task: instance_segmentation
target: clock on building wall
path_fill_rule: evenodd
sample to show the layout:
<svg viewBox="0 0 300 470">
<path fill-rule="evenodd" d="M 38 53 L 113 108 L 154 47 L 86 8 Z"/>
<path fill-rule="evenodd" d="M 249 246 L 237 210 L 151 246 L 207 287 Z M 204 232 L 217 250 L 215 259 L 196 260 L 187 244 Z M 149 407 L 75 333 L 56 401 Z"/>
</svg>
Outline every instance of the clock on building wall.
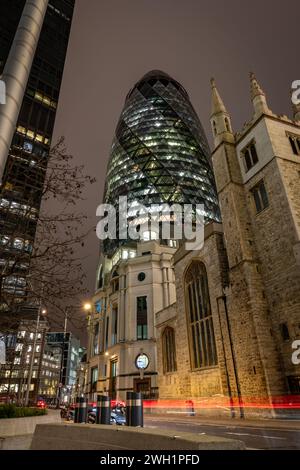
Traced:
<svg viewBox="0 0 300 470">
<path fill-rule="evenodd" d="M 141 370 L 145 370 L 148 367 L 149 363 L 149 359 L 147 355 L 143 353 L 142 353 L 138 355 L 135 362 L 137 369 Z"/>
</svg>

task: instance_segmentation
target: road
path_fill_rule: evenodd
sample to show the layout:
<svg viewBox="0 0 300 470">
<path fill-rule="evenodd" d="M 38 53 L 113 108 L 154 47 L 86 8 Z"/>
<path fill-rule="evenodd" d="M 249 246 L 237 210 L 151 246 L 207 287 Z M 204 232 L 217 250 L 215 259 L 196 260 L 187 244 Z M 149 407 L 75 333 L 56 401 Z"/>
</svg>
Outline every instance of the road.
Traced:
<svg viewBox="0 0 300 470">
<path fill-rule="evenodd" d="M 144 423 L 146 428 L 159 429 L 170 429 L 176 431 L 176 435 L 180 435 L 180 432 L 189 432 L 193 433 L 220 436 L 239 440 L 244 442 L 248 450 L 300 450 L 300 421 L 254 421 L 256 422 L 245 421 L 245 423 L 221 420 L 217 421 L 202 420 L 198 417 L 165 416 L 155 415 L 149 416 L 145 415 Z M 0 440 L 0 450 L 29 450 L 32 436 L 28 435 L 26 436 L 17 436 L 7 439 L 5 442 Z"/>
<path fill-rule="evenodd" d="M 243 425 L 239 422 L 235 424 L 231 422 L 225 423 L 215 423 L 201 422 L 199 418 L 196 419 L 192 417 L 183 418 L 169 417 L 168 418 L 157 416 L 145 416 L 145 427 L 165 429 L 171 429 L 177 432 L 188 432 L 226 437 L 243 441 L 249 450 L 300 450 L 300 421 L 298 428 L 296 423 L 291 423 L 291 428 L 288 428 L 288 423 L 284 423 L 283 427 L 279 422 L 276 428 L 276 421 L 272 427 L 264 426 L 263 422 L 253 425 L 251 424 Z"/>
</svg>

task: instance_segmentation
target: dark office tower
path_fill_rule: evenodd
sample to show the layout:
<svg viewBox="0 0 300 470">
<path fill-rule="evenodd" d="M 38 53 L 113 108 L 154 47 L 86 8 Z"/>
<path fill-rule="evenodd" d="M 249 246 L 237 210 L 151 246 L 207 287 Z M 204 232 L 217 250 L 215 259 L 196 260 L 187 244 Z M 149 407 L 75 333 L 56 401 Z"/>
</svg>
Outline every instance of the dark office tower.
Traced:
<svg viewBox="0 0 300 470">
<path fill-rule="evenodd" d="M 209 160 L 210 150 L 202 126 L 185 90 L 179 83 L 163 72 L 154 70 L 144 76 L 128 94 L 116 131 L 108 167 L 104 199 L 106 203 L 117 205 L 119 196 L 127 196 L 129 205 L 137 201 L 146 206 L 165 204 L 205 204 L 205 221 L 221 221 L 213 173 Z M 110 255 L 120 242 L 105 240 L 104 251 Z"/>
<path fill-rule="evenodd" d="M 48 6 L 31 70 L 26 90 L 9 154 L 0 191 L 0 271 L 6 275 L 1 278 L 1 298 L 0 303 L 1 309 L 5 308 L 6 296 L 11 296 L 22 301 L 26 298 L 27 288 L 26 276 L 28 271 L 36 229 L 37 217 L 40 208 L 42 191 L 60 91 L 73 13 L 75 0 L 50 0 Z M 0 74 L 2 73 L 25 5 L 25 0 L 0 0 Z"/>
</svg>

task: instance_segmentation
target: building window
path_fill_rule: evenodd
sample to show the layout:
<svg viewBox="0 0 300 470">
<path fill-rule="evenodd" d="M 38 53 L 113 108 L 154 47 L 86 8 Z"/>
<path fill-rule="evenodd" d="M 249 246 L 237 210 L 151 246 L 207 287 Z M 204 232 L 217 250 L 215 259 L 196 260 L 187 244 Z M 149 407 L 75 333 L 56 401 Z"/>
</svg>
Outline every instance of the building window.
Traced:
<svg viewBox="0 0 300 470">
<path fill-rule="evenodd" d="M 99 314 L 102 312 L 102 300 L 100 300 L 96 302 L 95 305 L 95 311 L 98 315 Z"/>
<path fill-rule="evenodd" d="M 138 297 L 137 300 L 137 340 L 144 340 L 148 339 L 148 335 L 147 314 L 147 298 L 148 297 L 144 296 L 142 297 Z"/>
<path fill-rule="evenodd" d="M 217 128 L 216 123 L 217 122 L 213 121 L 213 131 L 215 138 L 217 135 Z"/>
<path fill-rule="evenodd" d="M 300 136 L 295 135 L 291 134 L 287 134 L 292 148 L 294 154 L 300 156 Z"/>
<path fill-rule="evenodd" d="M 211 367 L 217 365 L 217 356 L 212 315 L 209 294 L 208 283 L 206 269 L 203 263 L 199 262 L 192 262 L 185 276 L 185 291 L 187 302 L 187 318 L 189 330 L 189 335 L 191 362 L 191 369 L 199 369 L 207 367 Z"/>
<path fill-rule="evenodd" d="M 173 328 L 167 327 L 164 331 L 162 337 L 163 364 L 163 369 L 164 373 L 168 373 L 175 372 L 177 369 L 176 356 L 175 333 Z"/>
<path fill-rule="evenodd" d="M 116 307 L 114 307 L 112 311 L 112 346 L 116 344 L 117 342 L 118 324 L 118 308 Z"/>
<path fill-rule="evenodd" d="M 242 154 L 244 162 L 244 164 L 246 172 L 247 172 L 252 168 L 259 162 L 255 144 L 256 143 L 252 142 L 249 145 L 242 150 Z"/>
<path fill-rule="evenodd" d="M 113 276 L 112 274 L 112 279 L 111 283 L 112 287 L 112 292 L 114 293 L 119 291 L 119 275 L 116 270 L 115 272 L 114 270 Z"/>
<path fill-rule="evenodd" d="M 290 339 L 289 329 L 287 323 L 282 323 L 280 326 L 281 335 L 283 340 L 285 341 L 289 341 Z"/>
<path fill-rule="evenodd" d="M 103 280 L 103 269 L 102 264 L 99 271 L 98 280 L 98 289 L 101 289 L 102 288 L 104 283 Z"/>
<path fill-rule="evenodd" d="M 226 131 L 229 132 L 231 132 L 231 129 L 229 120 L 226 116 L 225 121 Z"/>
<path fill-rule="evenodd" d="M 97 390 L 98 372 L 98 367 L 95 367 L 91 369 L 91 390 L 92 392 L 96 392 Z"/>
<path fill-rule="evenodd" d="M 94 327 L 94 331 L 93 348 L 93 355 L 95 355 L 99 354 L 99 323 L 97 322 Z"/>
<path fill-rule="evenodd" d="M 106 351 L 108 349 L 108 345 L 109 331 L 109 318 L 107 315 L 106 320 L 106 328 L 105 343 L 105 347 Z"/>
<path fill-rule="evenodd" d="M 291 395 L 292 394 L 300 394 L 300 376 L 289 376 L 288 378 L 288 382 Z"/>
<path fill-rule="evenodd" d="M 141 239 L 146 242 L 146 241 L 157 240 L 158 238 L 158 234 L 156 232 L 152 231 L 147 231 L 143 232 Z"/>
<path fill-rule="evenodd" d="M 257 213 L 261 212 L 269 206 L 269 202 L 267 192 L 265 186 L 264 181 L 260 181 L 251 191 L 253 195 Z"/>
</svg>

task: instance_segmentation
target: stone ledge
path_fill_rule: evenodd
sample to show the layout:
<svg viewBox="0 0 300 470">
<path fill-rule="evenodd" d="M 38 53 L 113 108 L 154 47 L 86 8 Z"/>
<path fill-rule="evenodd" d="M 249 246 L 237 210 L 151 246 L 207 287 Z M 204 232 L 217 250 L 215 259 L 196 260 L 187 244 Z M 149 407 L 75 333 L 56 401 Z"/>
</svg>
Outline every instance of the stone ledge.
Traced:
<svg viewBox="0 0 300 470">
<path fill-rule="evenodd" d="M 36 425 L 40 424 L 55 423 L 61 423 L 60 411 L 53 410 L 49 410 L 46 415 L 30 417 L 21 418 L 1 419 L 0 422 L 0 438 L 4 438 L 18 436 L 22 436 L 30 434 L 34 434 Z"/>
<path fill-rule="evenodd" d="M 165 430 L 156 430 L 145 428 L 136 428 L 81 424 L 47 424 L 43 425 L 37 425 L 30 450 L 245 450 L 245 444 L 241 441 L 218 437 Z"/>
</svg>

